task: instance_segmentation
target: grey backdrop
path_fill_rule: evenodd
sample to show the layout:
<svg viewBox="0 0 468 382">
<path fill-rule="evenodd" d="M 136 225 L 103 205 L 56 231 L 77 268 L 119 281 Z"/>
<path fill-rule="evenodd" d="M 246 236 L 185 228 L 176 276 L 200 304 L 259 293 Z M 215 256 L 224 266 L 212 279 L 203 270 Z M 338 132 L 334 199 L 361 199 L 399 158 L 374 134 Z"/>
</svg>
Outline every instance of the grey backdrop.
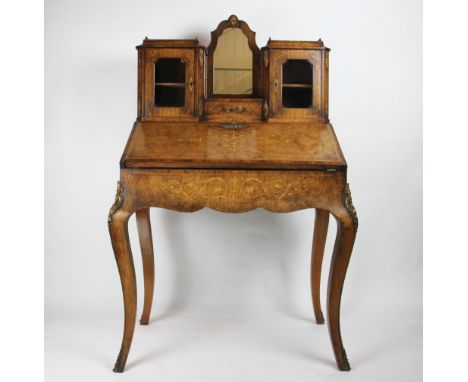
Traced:
<svg viewBox="0 0 468 382">
<path fill-rule="evenodd" d="M 349 166 L 349 180 L 360 222 L 358 235 L 344 291 L 342 309 L 342 333 L 353 371 L 345 375 L 336 371 L 326 327 L 314 324 L 310 298 L 308 277 L 314 213 L 311 209 L 289 214 L 274 214 L 259 210 L 243 214 L 223 214 L 207 210 L 186 214 L 153 209 L 152 214 L 156 261 L 156 292 L 151 326 L 137 328 L 124 380 L 176 380 L 283 381 L 322 380 L 416 381 L 422 378 L 422 31 L 421 2 L 404 0 L 312 1 L 163 1 L 47 0 L 46 4 L 45 133 L 46 144 L 45 255 L 46 381 L 81 380 L 116 380 L 111 371 L 120 344 L 123 319 L 120 283 L 105 222 L 119 174 L 118 161 L 136 115 L 137 54 L 134 48 L 146 36 L 153 38 L 199 38 L 201 44 L 208 45 L 210 32 L 233 12 L 256 32 L 257 46 L 265 46 L 267 39 L 304 40 L 322 38 L 330 50 L 330 115 Z M 141 264 L 134 219 L 130 219 L 130 227 L 138 280 L 140 314 L 142 291 Z M 336 225 L 331 220 L 324 271 L 323 301 L 325 305 L 326 278 Z"/>
</svg>

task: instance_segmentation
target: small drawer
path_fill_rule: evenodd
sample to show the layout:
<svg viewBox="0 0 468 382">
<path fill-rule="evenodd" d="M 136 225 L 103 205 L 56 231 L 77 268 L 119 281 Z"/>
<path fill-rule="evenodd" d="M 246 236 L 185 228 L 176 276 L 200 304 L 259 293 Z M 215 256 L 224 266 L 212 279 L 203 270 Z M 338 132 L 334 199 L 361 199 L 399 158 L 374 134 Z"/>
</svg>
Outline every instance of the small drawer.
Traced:
<svg viewBox="0 0 468 382">
<path fill-rule="evenodd" d="M 251 99 L 232 99 L 228 100 L 224 99 L 206 99 L 204 109 L 205 120 L 215 122 L 229 122 L 233 121 L 240 122 L 257 122 L 262 120 L 262 109 L 263 99 Z"/>
</svg>

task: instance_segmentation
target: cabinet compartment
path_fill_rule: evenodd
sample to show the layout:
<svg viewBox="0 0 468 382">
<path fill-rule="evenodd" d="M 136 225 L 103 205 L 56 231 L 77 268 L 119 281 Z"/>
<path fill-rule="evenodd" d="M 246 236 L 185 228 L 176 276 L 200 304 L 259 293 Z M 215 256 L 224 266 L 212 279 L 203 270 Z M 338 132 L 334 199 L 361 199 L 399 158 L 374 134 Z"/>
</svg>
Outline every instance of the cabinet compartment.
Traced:
<svg viewBox="0 0 468 382">
<path fill-rule="evenodd" d="M 203 85 L 199 79 L 203 74 L 204 57 L 198 58 L 200 48 L 196 40 L 144 40 L 143 44 L 138 47 L 139 53 L 139 114 L 141 120 L 155 121 L 159 120 L 170 121 L 192 121 L 197 119 L 198 107 L 198 98 L 203 97 Z"/>
<path fill-rule="evenodd" d="M 190 49 L 169 49 L 159 48 L 159 49 L 146 49 L 146 67 L 145 74 L 146 78 L 145 99 L 145 113 L 147 119 L 161 119 L 168 120 L 173 118 L 178 119 L 193 119 L 194 115 L 194 103 L 195 99 L 194 90 L 194 50 Z"/>
<path fill-rule="evenodd" d="M 313 121 L 328 122 L 328 111 L 327 107 L 328 99 L 326 92 L 328 70 L 324 70 L 324 59 L 328 52 L 321 42 L 301 42 L 307 49 L 297 43 L 278 41 L 271 41 L 263 53 L 265 58 L 264 95 L 268 95 L 269 119 L 286 120 L 302 122 Z"/>
</svg>

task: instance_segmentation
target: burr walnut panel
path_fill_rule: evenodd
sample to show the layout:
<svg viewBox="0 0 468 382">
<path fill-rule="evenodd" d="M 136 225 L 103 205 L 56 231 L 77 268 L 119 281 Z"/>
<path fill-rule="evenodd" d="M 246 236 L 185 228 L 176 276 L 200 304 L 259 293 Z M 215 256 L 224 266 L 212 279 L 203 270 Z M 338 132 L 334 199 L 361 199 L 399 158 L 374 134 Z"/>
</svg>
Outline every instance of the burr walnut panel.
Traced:
<svg viewBox="0 0 468 382">
<path fill-rule="evenodd" d="M 122 167 L 155 168 L 171 167 L 176 168 L 270 168 L 293 169 L 344 169 L 346 164 L 331 124 L 286 123 L 251 123 L 246 129 L 232 130 L 220 128 L 217 124 L 201 123 L 164 123 L 138 122 L 135 126 L 122 159 Z"/>
</svg>

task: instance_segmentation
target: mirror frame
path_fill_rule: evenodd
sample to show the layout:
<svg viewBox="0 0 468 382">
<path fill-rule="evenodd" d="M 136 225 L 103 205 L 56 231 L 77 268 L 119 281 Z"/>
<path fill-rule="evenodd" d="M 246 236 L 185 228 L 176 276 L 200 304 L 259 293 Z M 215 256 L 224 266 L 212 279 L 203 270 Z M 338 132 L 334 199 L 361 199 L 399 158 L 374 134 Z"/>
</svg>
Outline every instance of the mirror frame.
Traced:
<svg viewBox="0 0 468 382">
<path fill-rule="evenodd" d="M 211 32 L 211 40 L 210 44 L 207 48 L 208 59 L 207 74 L 207 92 L 208 98 L 258 98 L 260 95 L 260 51 L 255 41 L 255 32 L 251 30 L 246 22 L 238 19 L 236 15 L 231 15 L 228 19 L 221 22 L 215 30 Z M 240 28 L 247 38 L 249 47 L 252 52 L 253 61 L 252 70 L 252 79 L 253 85 L 252 94 L 213 94 L 213 78 L 214 80 L 213 70 L 214 52 L 217 46 L 219 38 L 227 28 Z"/>
</svg>

